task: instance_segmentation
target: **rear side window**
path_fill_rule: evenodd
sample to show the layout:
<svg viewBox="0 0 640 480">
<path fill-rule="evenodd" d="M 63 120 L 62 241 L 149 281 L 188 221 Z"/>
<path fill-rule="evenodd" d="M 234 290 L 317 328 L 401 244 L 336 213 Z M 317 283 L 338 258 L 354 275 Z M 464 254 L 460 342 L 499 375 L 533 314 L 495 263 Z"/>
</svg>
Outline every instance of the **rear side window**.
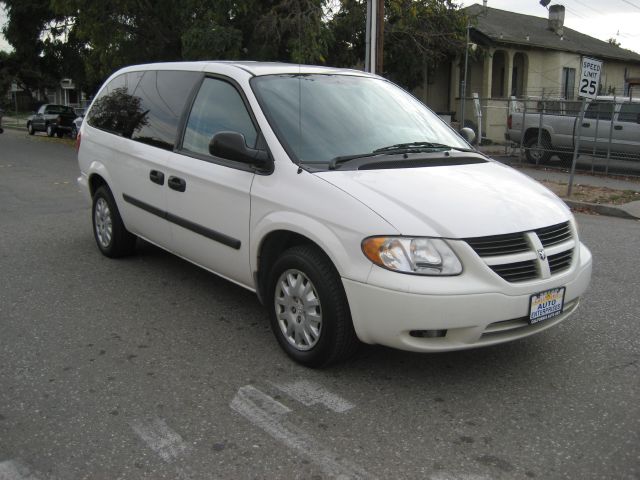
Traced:
<svg viewBox="0 0 640 480">
<path fill-rule="evenodd" d="M 609 102 L 593 102 L 589 104 L 585 113 L 585 118 L 604 120 L 611 120 L 613 112 L 613 103 Z"/>
<path fill-rule="evenodd" d="M 212 78 L 206 78 L 194 102 L 186 127 L 183 143 L 183 149 L 198 154 L 209 156 L 209 143 L 215 134 L 222 131 L 234 131 L 244 135 L 246 145 L 252 147 L 256 144 L 257 133 L 249 113 L 239 93 L 234 86 L 223 80 Z"/>
<path fill-rule="evenodd" d="M 133 72 L 116 77 L 103 90 L 91 109 L 89 114 L 88 123 L 93 126 L 137 141 L 165 149 L 172 150 L 177 137 L 181 114 L 192 90 L 201 77 L 200 72 L 178 71 L 147 71 L 145 72 Z"/>
<path fill-rule="evenodd" d="M 139 102 L 134 101 L 132 95 L 144 72 L 132 72 L 117 76 L 104 87 L 95 101 L 89 113 L 87 121 L 91 126 L 122 136 L 130 138 L 135 125 L 135 118 L 140 115 Z"/>
<path fill-rule="evenodd" d="M 134 97 L 139 104 L 140 115 L 138 123 L 134 129 L 131 138 L 137 141 L 169 150 L 172 150 L 176 140 L 181 116 L 190 94 L 201 75 L 197 72 L 181 71 L 147 71 L 135 90 Z"/>
<path fill-rule="evenodd" d="M 640 118 L 640 103 L 628 103 L 626 104 L 622 104 L 620 110 L 618 120 L 622 122 L 628 122 L 637 123 Z"/>
</svg>

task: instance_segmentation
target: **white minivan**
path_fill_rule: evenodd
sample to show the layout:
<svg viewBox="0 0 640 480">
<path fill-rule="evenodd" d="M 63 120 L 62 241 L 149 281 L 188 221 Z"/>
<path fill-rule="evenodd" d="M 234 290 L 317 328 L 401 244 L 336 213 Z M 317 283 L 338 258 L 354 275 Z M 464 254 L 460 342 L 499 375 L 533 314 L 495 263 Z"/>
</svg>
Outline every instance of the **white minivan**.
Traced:
<svg viewBox="0 0 640 480">
<path fill-rule="evenodd" d="M 358 71 L 309 66 L 248 62 L 189 62 L 131 66 L 118 71 L 107 80 L 90 107 L 78 138 L 79 184 L 91 201 L 94 236 L 101 252 L 110 258 L 131 254 L 138 236 L 254 292 L 267 307 L 276 340 L 289 356 L 306 366 L 321 367 L 346 358 L 360 341 L 418 352 L 441 352 L 496 344 L 538 333 L 568 318 L 576 309 L 590 281 L 592 260 L 589 250 L 579 241 L 575 219 L 562 201 L 540 184 L 474 150 L 463 138 L 414 97 L 383 78 Z"/>
</svg>

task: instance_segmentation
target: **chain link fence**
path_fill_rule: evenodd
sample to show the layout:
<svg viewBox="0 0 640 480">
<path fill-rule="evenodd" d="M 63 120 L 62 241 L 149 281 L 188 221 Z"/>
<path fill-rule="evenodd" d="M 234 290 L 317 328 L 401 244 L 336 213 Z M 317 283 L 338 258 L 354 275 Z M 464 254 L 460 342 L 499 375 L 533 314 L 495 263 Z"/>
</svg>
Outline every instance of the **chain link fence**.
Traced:
<svg viewBox="0 0 640 480">
<path fill-rule="evenodd" d="M 480 148 L 509 162 L 569 169 L 572 165 L 576 140 L 579 139 L 579 149 L 575 171 L 613 175 L 640 176 L 640 98 L 605 96 L 587 102 L 583 118 L 580 113 L 582 101 L 540 96 L 526 98 L 494 99 L 468 98 L 466 111 L 470 112 L 465 122 L 465 126 L 471 126 L 481 138 Z"/>
<path fill-rule="evenodd" d="M 569 168 L 573 159 L 576 143 L 579 139 L 579 154 L 576 165 L 577 169 L 608 174 L 640 175 L 640 99 L 636 101 L 621 97 L 600 97 L 594 101 L 587 103 L 585 113 L 581 112 L 581 102 L 569 101 L 562 99 L 531 99 L 516 101 L 507 123 L 509 139 L 519 144 L 519 156 L 530 163 L 541 164 L 552 164 L 556 161 L 561 167 Z"/>
</svg>

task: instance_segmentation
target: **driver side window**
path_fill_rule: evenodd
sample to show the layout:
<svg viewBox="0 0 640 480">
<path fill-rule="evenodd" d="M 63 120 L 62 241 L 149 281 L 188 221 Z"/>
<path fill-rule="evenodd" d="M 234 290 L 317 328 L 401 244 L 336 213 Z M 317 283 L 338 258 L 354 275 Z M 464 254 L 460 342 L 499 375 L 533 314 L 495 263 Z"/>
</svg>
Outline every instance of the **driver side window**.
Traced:
<svg viewBox="0 0 640 480">
<path fill-rule="evenodd" d="M 240 95 L 234 86 L 223 80 L 212 78 L 206 78 L 203 83 L 194 102 L 186 127 L 183 143 L 183 149 L 200 155 L 211 156 L 209 152 L 209 143 L 215 134 L 222 131 L 235 131 L 244 135 L 247 146 L 254 147 L 256 143 L 257 133 L 250 116 Z"/>
</svg>

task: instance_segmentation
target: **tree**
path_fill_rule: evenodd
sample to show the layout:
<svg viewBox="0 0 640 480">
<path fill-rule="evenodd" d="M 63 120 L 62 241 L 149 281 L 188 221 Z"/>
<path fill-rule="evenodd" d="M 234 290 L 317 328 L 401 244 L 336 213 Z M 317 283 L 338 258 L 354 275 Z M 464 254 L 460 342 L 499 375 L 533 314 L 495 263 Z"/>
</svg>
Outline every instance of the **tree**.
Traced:
<svg viewBox="0 0 640 480">
<path fill-rule="evenodd" d="M 217 59 L 247 59 L 354 66 L 361 65 L 364 58 L 366 0 L 210 0 L 112 0 L 105 2 L 90 0 L 2 0 L 8 8 L 9 20 L 4 33 L 16 52 L 14 70 L 23 87 L 28 91 L 57 83 L 61 77 L 69 77 L 91 95 L 114 70 L 127 65 L 160 61 Z M 410 90 L 423 81 L 425 67 L 432 67 L 463 49 L 466 18 L 451 0 L 385 0 L 385 74 Z"/>
<path fill-rule="evenodd" d="M 54 16 L 48 1 L 40 0 L 3 0 L 7 13 L 8 21 L 3 30 L 3 34 L 14 50 L 5 60 L 5 70 L 24 92 L 32 97 L 35 90 L 54 85 L 56 81 L 55 72 L 50 72 L 47 67 L 47 60 L 43 54 L 45 45 L 42 37 L 48 23 Z"/>
<path fill-rule="evenodd" d="M 611 45 L 616 47 L 620 47 L 621 45 L 621 43 L 614 37 L 612 37 L 607 40 L 607 42 Z"/>
<path fill-rule="evenodd" d="M 384 52 L 384 74 L 409 90 L 417 87 L 424 79 L 425 67 L 433 67 L 464 49 L 465 38 L 466 16 L 451 0 L 385 0 Z M 365 34 L 366 2 L 362 0 L 342 0 L 340 11 L 331 19 L 330 26 L 335 41 L 328 62 L 340 66 L 355 66 L 365 55 Z"/>
</svg>

